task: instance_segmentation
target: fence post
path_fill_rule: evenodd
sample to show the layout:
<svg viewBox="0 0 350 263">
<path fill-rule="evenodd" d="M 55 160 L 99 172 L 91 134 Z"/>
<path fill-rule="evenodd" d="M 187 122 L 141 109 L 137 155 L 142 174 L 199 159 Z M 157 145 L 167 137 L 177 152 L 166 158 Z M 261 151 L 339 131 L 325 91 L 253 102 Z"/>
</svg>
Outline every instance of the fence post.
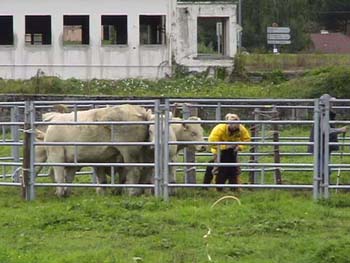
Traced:
<svg viewBox="0 0 350 263">
<path fill-rule="evenodd" d="M 155 146 L 154 147 L 154 165 L 155 163 L 154 172 L 154 192 L 156 197 L 160 197 L 162 193 L 162 188 L 161 186 L 162 178 L 161 174 L 163 170 L 162 155 L 163 150 L 161 146 L 162 146 L 163 142 L 162 133 L 163 129 L 160 127 L 164 127 L 163 123 L 162 122 L 162 118 L 160 118 L 161 111 L 160 108 L 160 104 L 159 100 L 155 100 L 154 111 L 155 116 L 154 121 L 154 134 L 155 138 L 154 139 Z"/>
<path fill-rule="evenodd" d="M 320 120 L 321 128 L 321 137 L 320 135 L 321 141 L 321 160 L 323 160 L 322 173 L 321 172 L 322 179 L 322 183 L 321 187 L 323 195 L 324 198 L 328 199 L 329 197 L 329 179 L 330 175 L 329 170 L 329 161 L 330 157 L 329 146 L 329 137 L 330 131 L 329 118 L 330 102 L 331 96 L 327 94 L 321 96 L 320 101 L 321 122 Z"/>
<path fill-rule="evenodd" d="M 249 163 L 258 163 L 258 157 L 254 154 L 258 152 L 258 145 L 255 144 L 250 147 L 250 153 L 252 153 L 252 156 L 251 154 Z M 252 141 L 257 141 L 259 140 L 255 138 L 259 135 L 257 123 L 253 123 L 255 124 L 251 127 L 251 131 Z M 250 176 L 249 180 L 251 184 L 257 184 L 258 182 L 258 174 L 260 174 L 256 171 L 250 171 Z M 253 112 L 254 118 L 255 121 L 259 120 L 259 114 L 258 116 L 259 109 L 257 108 L 255 108 Z"/>
<path fill-rule="evenodd" d="M 33 145 L 34 141 L 33 124 L 33 102 L 29 101 L 25 101 L 24 132 L 24 138 L 23 157 L 22 174 L 23 172 L 22 185 L 22 197 L 29 201 L 34 199 L 34 173 L 33 168 L 34 168 L 33 164 L 34 158 L 33 159 L 34 154 L 34 150 Z"/>
<path fill-rule="evenodd" d="M 19 142 L 19 127 L 16 125 L 11 125 L 11 132 L 12 140 L 15 142 Z M 20 160 L 20 147 L 18 146 L 13 146 L 11 147 L 12 151 L 12 157 L 14 162 L 19 162 Z M 13 106 L 11 109 L 11 122 L 18 122 L 19 120 L 19 115 L 18 106 Z M 17 167 L 13 167 L 12 174 L 13 172 L 13 178 L 14 182 L 20 182 L 20 177 L 19 175 L 20 171 Z"/>
<path fill-rule="evenodd" d="M 314 165 L 313 186 L 313 198 L 316 200 L 320 198 L 321 188 L 321 183 L 322 177 L 321 179 L 322 169 L 323 171 L 322 166 L 320 146 L 320 139 L 321 141 L 320 134 L 320 104 L 319 99 L 315 99 L 314 106 L 314 118 L 313 116 L 314 122 L 313 131 L 314 135 L 313 146 L 313 155 L 314 159 L 313 161 Z"/>
<path fill-rule="evenodd" d="M 185 183 L 194 184 L 196 183 L 196 167 L 194 166 L 186 166 L 185 169 Z M 189 150 L 188 147 L 185 147 L 184 152 L 184 156 L 185 162 L 194 163 L 195 161 L 195 152 Z M 184 103 L 182 106 L 183 110 L 183 119 L 187 119 L 191 116 L 191 112 L 190 109 L 187 104 Z"/>
<path fill-rule="evenodd" d="M 167 100 L 166 98 L 164 107 L 165 118 L 160 118 L 161 120 L 163 119 L 164 123 L 160 123 L 162 124 L 160 126 L 162 131 L 161 135 L 163 144 L 163 174 L 163 199 L 166 201 L 170 200 L 169 199 L 169 127 L 170 129 L 169 122 L 169 114 L 170 108 L 168 98 Z"/>
<path fill-rule="evenodd" d="M 272 125 L 273 133 L 273 142 L 279 142 L 279 129 L 278 124 L 274 124 Z M 276 163 L 280 163 L 280 149 L 278 144 L 277 144 L 275 145 L 274 146 L 274 162 Z M 276 168 L 275 171 L 275 180 L 277 184 L 282 184 L 281 170 L 280 168 Z M 279 114 L 275 106 L 273 106 L 272 114 L 272 120 L 278 120 L 279 118 Z"/>
</svg>

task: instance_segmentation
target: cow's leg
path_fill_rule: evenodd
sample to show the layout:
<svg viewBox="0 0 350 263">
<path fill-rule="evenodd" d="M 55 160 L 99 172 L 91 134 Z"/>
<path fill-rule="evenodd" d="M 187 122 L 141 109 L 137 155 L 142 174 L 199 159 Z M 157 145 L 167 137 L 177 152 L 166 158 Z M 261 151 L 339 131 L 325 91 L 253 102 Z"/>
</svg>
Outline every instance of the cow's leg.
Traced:
<svg viewBox="0 0 350 263">
<path fill-rule="evenodd" d="M 79 168 L 73 167 L 66 167 L 65 170 L 65 182 L 68 183 L 72 183 L 74 180 L 75 174 L 78 169 L 79 171 Z M 71 187 L 64 187 L 64 196 L 66 197 L 70 195 L 71 193 Z"/>
<path fill-rule="evenodd" d="M 125 175 L 125 168 L 122 166 L 117 166 L 113 168 L 115 169 L 110 169 L 109 171 L 111 174 L 112 177 L 112 172 L 114 172 L 114 177 L 117 173 L 118 177 L 118 183 L 121 184 L 125 184 L 126 180 Z M 119 152 L 116 157 L 116 158 L 115 162 L 121 164 L 119 163 L 124 163 L 124 161 L 123 157 Z M 121 195 L 122 193 L 122 188 L 113 188 L 112 190 L 112 194 L 117 195 Z"/>
<path fill-rule="evenodd" d="M 54 169 L 51 167 L 49 167 L 48 171 L 48 175 L 51 179 L 52 182 L 55 182 Z"/>
<path fill-rule="evenodd" d="M 60 166 L 54 166 L 53 169 L 54 175 L 54 179 L 56 183 L 65 183 L 65 174 L 64 167 Z M 59 197 L 64 197 L 65 194 L 64 187 L 57 187 L 56 190 L 56 195 Z"/>
<path fill-rule="evenodd" d="M 46 162 L 47 158 L 46 150 L 45 146 L 36 146 L 35 149 L 35 162 L 42 163 Z M 36 175 L 38 175 L 41 171 L 43 168 L 43 166 L 37 166 L 36 165 L 35 170 Z"/>
<path fill-rule="evenodd" d="M 176 183 L 176 167 L 174 166 L 170 166 L 169 171 L 169 183 L 174 184 Z M 169 155 L 170 153 L 170 162 L 176 162 L 177 160 L 177 146 L 175 145 L 171 145 L 169 151 L 170 149 Z M 170 195 L 174 195 L 176 191 L 176 188 L 169 188 L 169 193 Z M 176 137 L 173 139 L 176 140 Z"/>
<path fill-rule="evenodd" d="M 125 184 L 138 184 L 140 176 L 140 168 L 136 167 L 128 167 L 124 169 L 124 174 L 126 179 Z M 142 189 L 140 188 L 126 188 L 125 191 L 129 196 L 136 196 L 142 194 Z"/>
<path fill-rule="evenodd" d="M 138 184 L 140 180 L 141 174 L 141 169 L 138 167 L 127 166 L 129 167 L 124 167 L 122 176 L 125 178 L 125 184 Z M 130 155 L 132 154 L 127 153 L 123 154 L 123 155 L 125 163 L 130 163 L 141 162 L 139 157 L 137 159 L 138 154 Z M 136 196 L 142 194 L 142 189 L 140 188 L 126 188 L 125 192 L 130 196 Z"/>
<path fill-rule="evenodd" d="M 169 169 L 169 183 L 172 184 L 176 183 L 176 168 L 175 166 L 171 166 Z M 175 188 L 169 188 L 169 195 L 174 195 L 176 193 Z M 173 158 L 171 158 L 171 162 L 175 162 L 177 161 Z"/>
<path fill-rule="evenodd" d="M 139 183 L 142 184 L 154 184 L 154 168 L 152 167 L 142 167 L 144 168 L 140 169 L 140 179 Z M 154 189 L 152 188 L 145 188 L 143 191 L 144 194 L 150 195 L 152 194 Z"/>
<path fill-rule="evenodd" d="M 96 175 L 97 183 L 100 184 L 107 184 L 106 168 L 104 167 L 96 167 Z M 106 188 L 104 187 L 97 187 L 96 189 L 96 193 L 100 195 L 104 195 L 106 192 Z"/>
<path fill-rule="evenodd" d="M 48 147 L 47 150 L 47 162 L 50 163 L 62 163 L 65 161 L 64 148 L 62 147 Z M 54 175 L 54 181 L 57 183 L 64 183 L 65 181 L 65 168 L 62 166 L 53 166 L 52 168 Z M 57 187 L 56 190 L 56 195 L 59 197 L 64 197 L 65 193 L 64 188 L 62 187 Z"/>
</svg>

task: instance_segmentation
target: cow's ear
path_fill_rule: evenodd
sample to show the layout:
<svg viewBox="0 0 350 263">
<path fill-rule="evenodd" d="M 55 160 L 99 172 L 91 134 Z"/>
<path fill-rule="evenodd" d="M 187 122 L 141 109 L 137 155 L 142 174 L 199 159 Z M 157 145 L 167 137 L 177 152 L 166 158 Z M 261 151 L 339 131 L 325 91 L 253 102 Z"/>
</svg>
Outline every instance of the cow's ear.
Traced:
<svg viewBox="0 0 350 263">
<path fill-rule="evenodd" d="M 145 118 L 145 120 L 149 121 L 154 120 L 154 114 L 153 114 L 151 109 L 148 109 L 145 114 L 145 116 L 141 116 Z"/>
<path fill-rule="evenodd" d="M 36 139 L 40 140 L 44 140 L 46 134 L 42 131 L 38 129 L 35 129 L 35 135 Z"/>
</svg>

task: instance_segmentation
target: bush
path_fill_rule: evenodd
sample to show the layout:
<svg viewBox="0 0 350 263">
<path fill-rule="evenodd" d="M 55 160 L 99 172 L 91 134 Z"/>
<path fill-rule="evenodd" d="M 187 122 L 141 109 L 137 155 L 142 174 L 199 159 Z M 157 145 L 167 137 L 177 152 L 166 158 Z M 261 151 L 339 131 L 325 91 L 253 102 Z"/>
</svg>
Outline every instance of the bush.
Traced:
<svg viewBox="0 0 350 263">
<path fill-rule="evenodd" d="M 140 79 L 108 80 L 95 79 L 88 81 L 79 80 L 74 78 L 63 80 L 56 77 L 43 76 L 38 78 L 35 77 L 29 80 L 6 80 L 0 79 L 0 93 L 43 94 L 68 94 L 107 95 L 136 97 L 190 97 L 241 98 L 315 98 L 327 93 L 338 98 L 348 98 L 350 93 L 350 69 L 343 66 L 337 66 L 312 70 L 300 77 L 288 81 L 281 70 L 275 70 L 270 73 L 264 73 L 265 81 L 259 84 L 253 83 L 249 83 L 246 78 L 244 59 L 237 58 L 235 70 L 232 75 L 234 82 L 228 82 L 218 78 L 207 78 L 206 74 L 190 75 L 153 81 Z M 219 69 L 218 74 L 220 77 L 224 77 L 223 70 Z"/>
<path fill-rule="evenodd" d="M 281 70 L 273 70 L 272 72 L 264 74 L 264 80 L 265 80 L 273 84 L 279 84 L 283 82 L 287 81 L 287 79 L 286 77 Z"/>
</svg>

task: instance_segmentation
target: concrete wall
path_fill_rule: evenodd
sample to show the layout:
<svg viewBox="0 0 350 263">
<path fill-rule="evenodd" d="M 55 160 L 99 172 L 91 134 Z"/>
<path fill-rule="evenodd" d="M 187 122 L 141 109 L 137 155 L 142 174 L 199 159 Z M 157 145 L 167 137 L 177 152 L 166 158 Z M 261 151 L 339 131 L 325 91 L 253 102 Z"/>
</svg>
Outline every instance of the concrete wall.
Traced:
<svg viewBox="0 0 350 263">
<path fill-rule="evenodd" d="M 232 60 L 237 51 L 237 32 L 238 28 L 237 24 L 236 5 L 231 3 L 222 3 L 198 2 L 196 3 L 178 3 L 177 8 L 177 13 L 176 17 L 177 25 L 174 30 L 177 36 L 174 46 L 176 47 L 175 58 L 177 63 L 188 67 L 192 70 L 199 71 L 205 70 L 209 66 L 213 66 L 232 67 Z M 226 37 L 225 44 L 226 48 L 225 52 L 225 56 L 219 57 L 214 56 L 210 57 L 204 57 L 198 56 L 197 35 L 198 30 L 197 25 L 197 21 L 198 17 L 211 17 L 224 18 L 227 20 L 225 33 Z"/>
<path fill-rule="evenodd" d="M 236 4 L 219 3 L 216 5 L 208 3 L 178 3 L 174 0 L 149 0 L 145 1 L 135 0 L 105 0 L 101 1 L 91 0 L 44 0 L 1 0 L 0 9 L 0 15 L 13 15 L 14 41 L 14 46 L 0 46 L 0 77 L 8 79 L 27 79 L 36 75 L 40 69 L 46 75 L 55 76 L 65 79 L 73 77 L 81 79 L 90 79 L 94 78 L 105 79 L 139 78 L 156 79 L 171 75 L 172 58 L 175 58 L 175 62 L 188 67 L 192 70 L 201 71 L 210 66 L 232 67 L 232 59 L 236 52 L 237 41 L 236 36 Z M 198 16 L 224 17 L 228 19 L 226 36 L 227 56 L 219 59 L 205 59 L 197 57 L 197 20 Z M 89 45 L 63 46 L 63 15 L 89 15 L 90 34 Z M 160 45 L 139 45 L 139 15 L 166 15 L 166 44 Z M 124 45 L 101 45 L 101 15 L 127 15 L 128 44 Z M 25 19 L 25 15 L 51 15 L 51 45 L 25 45 Z"/>
<path fill-rule="evenodd" d="M 0 46 L 0 77 L 6 78 L 23 79 L 29 78 L 36 74 L 39 68 L 47 74 L 64 78 L 76 77 L 82 79 L 100 78 L 111 79 L 117 79 L 130 77 L 153 78 L 164 77 L 165 73 L 169 73 L 169 62 L 170 54 L 169 45 L 149 45 L 145 46 L 139 45 L 139 15 L 165 15 L 168 21 L 170 10 L 173 5 L 173 0 L 153 0 L 149 1 L 131 0 L 105 0 L 101 1 L 91 0 L 44 0 L 1 0 L 0 15 L 9 15 L 13 16 L 15 40 L 14 46 Z M 77 46 L 63 46 L 62 38 L 63 34 L 63 15 L 90 15 L 90 44 Z M 101 15 L 128 15 L 128 44 L 115 46 L 101 46 Z M 52 45 L 31 46 L 25 45 L 25 15 L 51 15 Z M 169 35 L 169 20 L 166 30 Z"/>
</svg>

